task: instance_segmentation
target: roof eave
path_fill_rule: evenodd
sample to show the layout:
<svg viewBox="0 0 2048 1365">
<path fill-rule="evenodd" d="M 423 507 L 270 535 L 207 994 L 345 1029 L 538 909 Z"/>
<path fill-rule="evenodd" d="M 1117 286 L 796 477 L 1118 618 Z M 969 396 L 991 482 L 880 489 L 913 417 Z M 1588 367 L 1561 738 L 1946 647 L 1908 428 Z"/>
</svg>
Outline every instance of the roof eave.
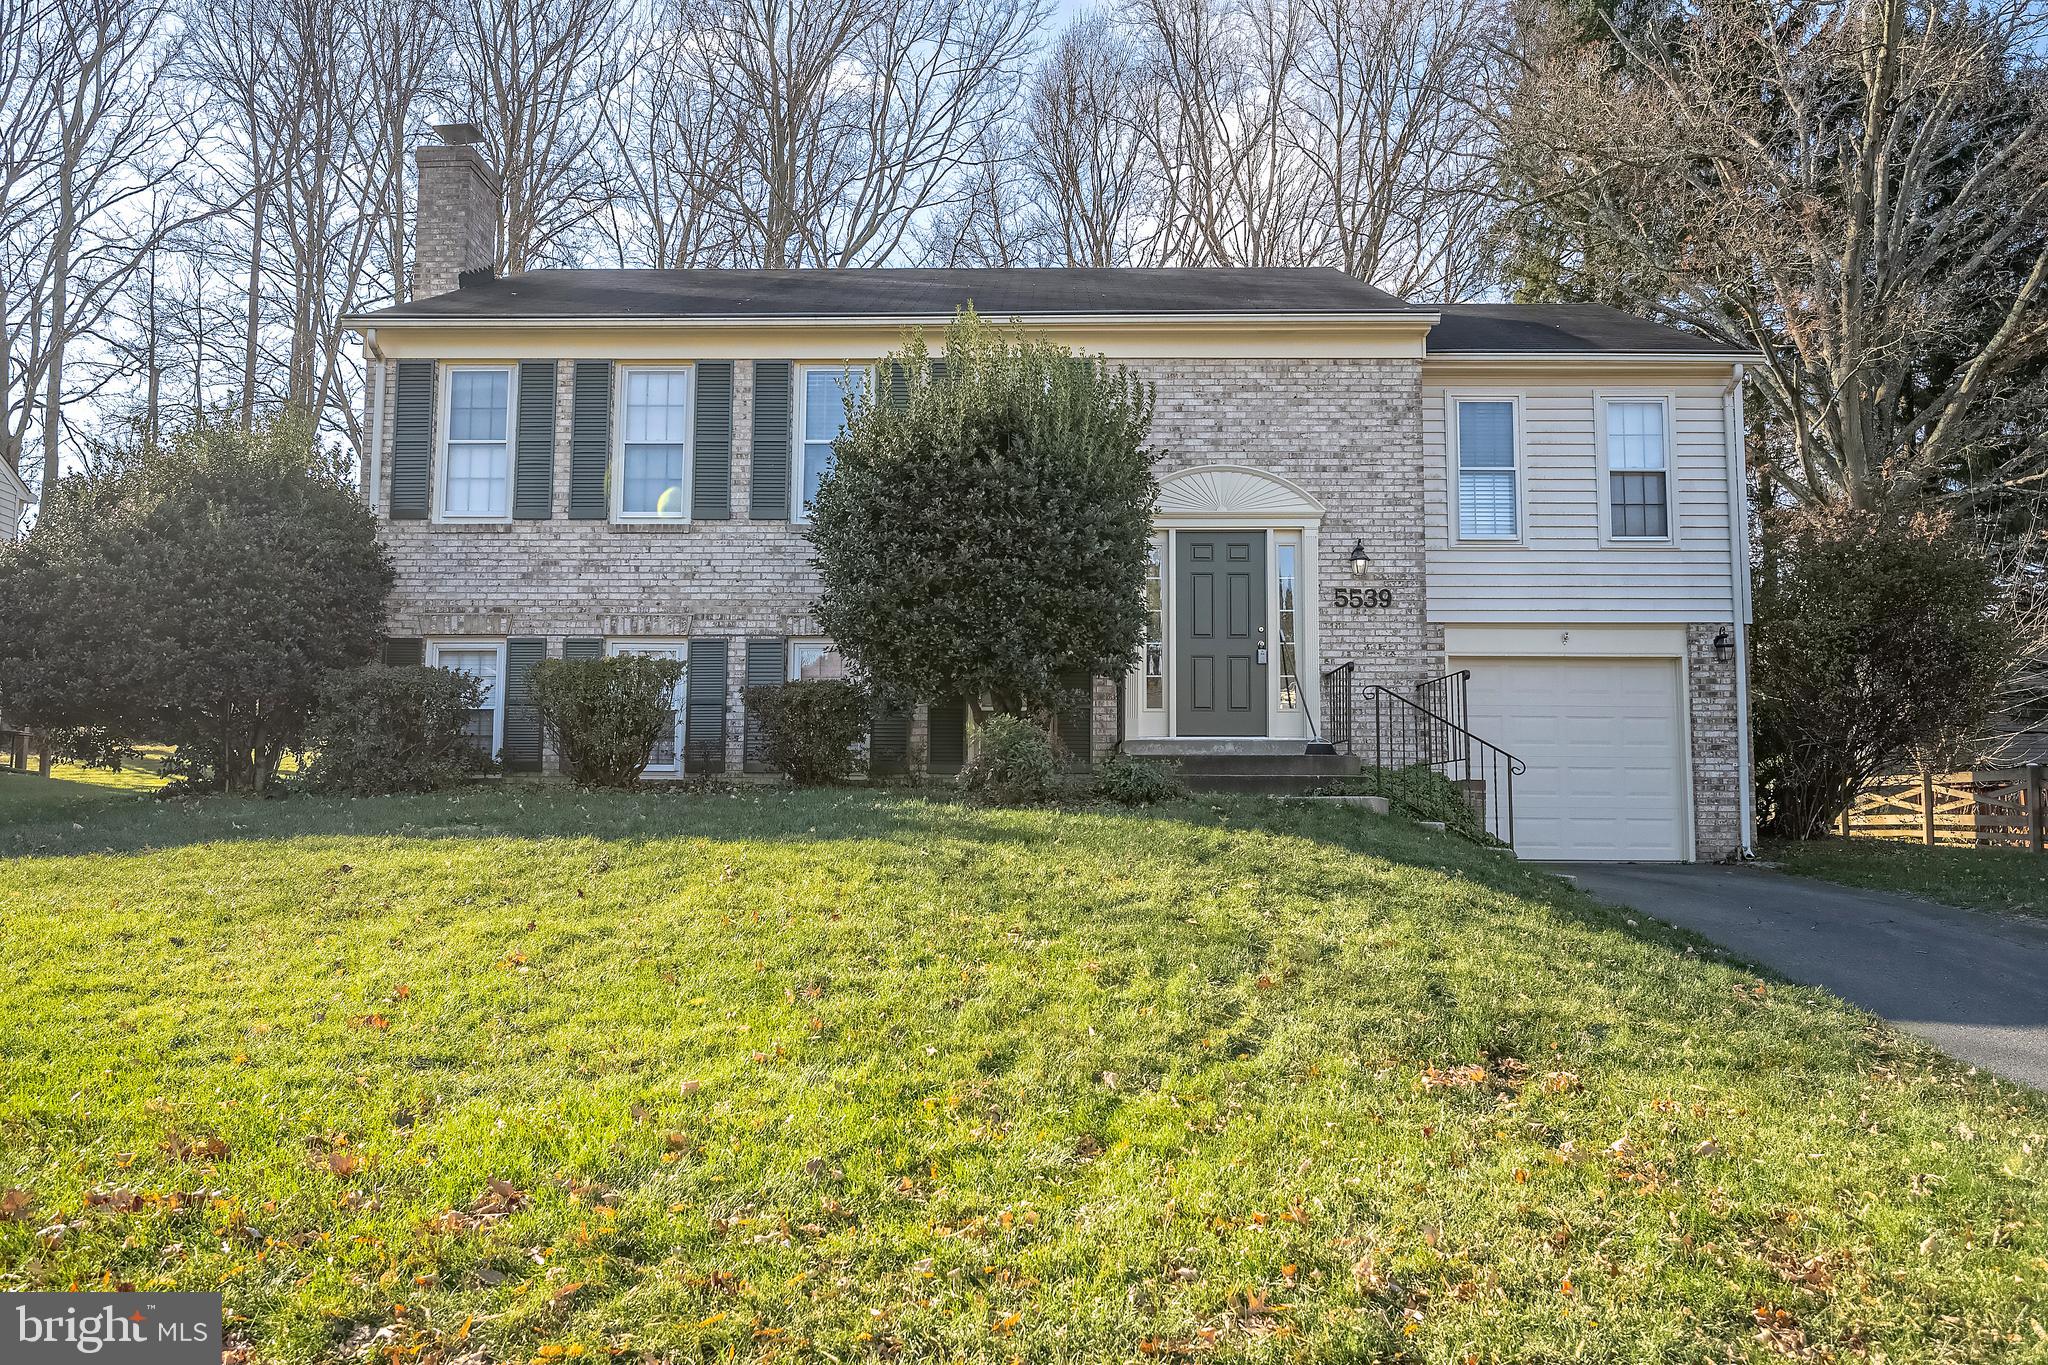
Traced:
<svg viewBox="0 0 2048 1365">
<path fill-rule="evenodd" d="M 1679 352 L 1655 351 L 1587 350 L 1569 351 L 1547 350 L 1439 351 L 1433 350 L 1425 353 L 1425 361 L 1487 363 L 1549 361 L 1564 363 L 1617 362 L 1636 364 L 1673 363 L 1726 364 L 1759 362 L 1765 357 L 1754 351 Z"/>
<path fill-rule="evenodd" d="M 720 327 L 767 327 L 790 328 L 947 326 L 956 314 L 815 314 L 797 315 L 744 313 L 665 316 L 510 314 L 480 317 L 349 315 L 339 320 L 342 330 L 361 332 L 372 329 L 434 327 L 478 328 L 517 325 L 596 326 L 632 328 Z M 1377 311 L 1303 312 L 1237 312 L 1035 313 L 1013 314 L 997 319 L 1043 326 L 1129 326 L 1246 324 L 1264 326 L 1311 326 L 1387 324 L 1399 323 L 1435 327 L 1441 318 L 1434 310 L 1392 309 Z"/>
</svg>

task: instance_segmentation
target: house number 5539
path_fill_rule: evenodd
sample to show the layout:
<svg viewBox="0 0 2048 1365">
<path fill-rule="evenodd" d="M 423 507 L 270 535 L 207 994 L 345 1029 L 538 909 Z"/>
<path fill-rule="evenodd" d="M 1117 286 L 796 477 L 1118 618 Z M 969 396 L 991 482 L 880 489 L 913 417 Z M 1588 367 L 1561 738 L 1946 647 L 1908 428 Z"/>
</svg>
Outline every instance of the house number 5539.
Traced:
<svg viewBox="0 0 2048 1365">
<path fill-rule="evenodd" d="M 1367 609 L 1384 609 L 1393 606 L 1393 595 L 1391 589 L 1383 588 L 1378 589 L 1341 586 L 1334 588 L 1334 606 Z"/>
</svg>

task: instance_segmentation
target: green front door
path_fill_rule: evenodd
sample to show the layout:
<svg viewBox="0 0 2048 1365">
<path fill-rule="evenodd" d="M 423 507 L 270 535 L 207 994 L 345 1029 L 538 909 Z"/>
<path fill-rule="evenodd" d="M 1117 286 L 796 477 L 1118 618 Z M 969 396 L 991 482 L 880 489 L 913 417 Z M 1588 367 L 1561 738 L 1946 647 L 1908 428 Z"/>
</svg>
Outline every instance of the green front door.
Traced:
<svg viewBox="0 0 2048 1365">
<path fill-rule="evenodd" d="M 1177 733 L 1183 736 L 1264 736 L 1267 732 L 1267 662 L 1265 532 L 1191 533 L 1179 532 L 1176 587 Z"/>
</svg>

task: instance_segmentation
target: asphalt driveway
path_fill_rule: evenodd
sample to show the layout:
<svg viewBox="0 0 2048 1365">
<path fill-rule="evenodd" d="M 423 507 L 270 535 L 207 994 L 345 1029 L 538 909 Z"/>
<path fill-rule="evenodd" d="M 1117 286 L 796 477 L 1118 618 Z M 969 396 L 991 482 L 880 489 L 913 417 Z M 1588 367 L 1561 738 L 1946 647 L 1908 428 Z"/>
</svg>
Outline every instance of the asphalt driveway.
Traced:
<svg viewBox="0 0 2048 1365">
<path fill-rule="evenodd" d="M 1790 979 L 1827 988 L 1955 1057 L 2048 1091 L 2048 923 L 1932 904 L 1914 897 L 1862 890 L 1745 867 L 1632 864 L 1558 864 L 1551 867 L 1597 898 L 1681 926 Z"/>
</svg>

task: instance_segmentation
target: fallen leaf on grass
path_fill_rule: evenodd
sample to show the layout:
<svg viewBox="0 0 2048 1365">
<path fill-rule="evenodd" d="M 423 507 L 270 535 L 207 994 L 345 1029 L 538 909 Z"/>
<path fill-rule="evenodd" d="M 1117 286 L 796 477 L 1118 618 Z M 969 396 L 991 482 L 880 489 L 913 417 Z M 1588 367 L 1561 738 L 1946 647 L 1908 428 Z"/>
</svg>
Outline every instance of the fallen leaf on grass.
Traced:
<svg viewBox="0 0 2048 1365">
<path fill-rule="evenodd" d="M 379 1012 L 370 1014 L 349 1016 L 348 1022 L 351 1027 L 364 1028 L 380 1031 L 390 1028 L 390 1020 Z"/>
<path fill-rule="evenodd" d="M 215 1135 L 203 1135 L 189 1138 L 174 1134 L 164 1139 L 160 1144 L 160 1148 L 176 1160 L 217 1159 L 226 1157 L 229 1153 L 229 1145 Z"/>
<path fill-rule="evenodd" d="M 17 1188 L 10 1188 L 0 1193 L 0 1222 L 24 1221 L 33 1200 L 27 1190 Z"/>
</svg>

